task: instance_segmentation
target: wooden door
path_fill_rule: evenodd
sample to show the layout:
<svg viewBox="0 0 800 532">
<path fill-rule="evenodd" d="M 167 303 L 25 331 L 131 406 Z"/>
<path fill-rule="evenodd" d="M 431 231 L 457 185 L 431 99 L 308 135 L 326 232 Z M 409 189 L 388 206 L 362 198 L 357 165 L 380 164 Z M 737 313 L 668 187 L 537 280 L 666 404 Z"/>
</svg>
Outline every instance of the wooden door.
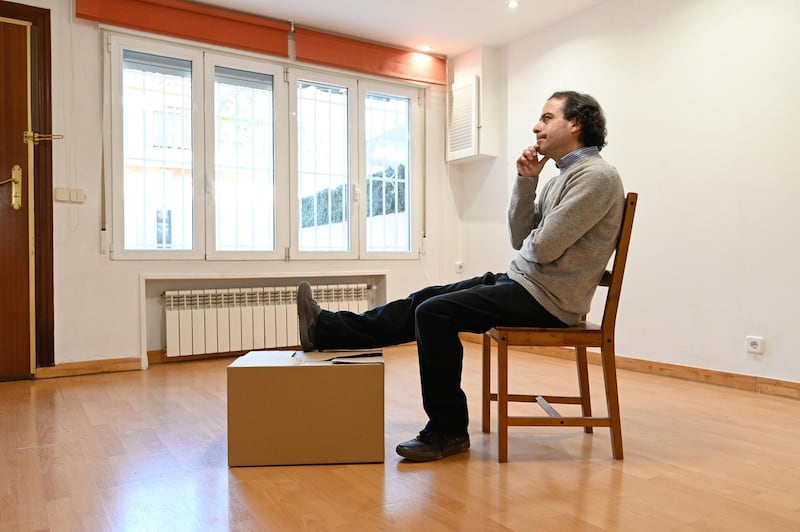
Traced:
<svg viewBox="0 0 800 532">
<path fill-rule="evenodd" d="M 32 299 L 33 287 L 31 272 L 32 258 L 31 228 L 33 217 L 29 152 L 32 148 L 24 139 L 24 132 L 31 131 L 30 78 L 30 45 L 31 23 L 24 21 L 0 17 L 0 93 L 4 95 L 0 102 L 0 217 L 0 379 L 19 378 L 31 375 L 35 350 L 35 332 L 31 326 L 34 307 Z"/>
<path fill-rule="evenodd" d="M 52 150 L 49 142 L 31 143 L 24 140 L 25 132 L 49 133 L 51 129 L 50 36 L 50 12 L 46 9 L 0 0 L 0 302 L 0 380 L 30 378 L 37 367 L 54 365 L 52 187 Z"/>
</svg>

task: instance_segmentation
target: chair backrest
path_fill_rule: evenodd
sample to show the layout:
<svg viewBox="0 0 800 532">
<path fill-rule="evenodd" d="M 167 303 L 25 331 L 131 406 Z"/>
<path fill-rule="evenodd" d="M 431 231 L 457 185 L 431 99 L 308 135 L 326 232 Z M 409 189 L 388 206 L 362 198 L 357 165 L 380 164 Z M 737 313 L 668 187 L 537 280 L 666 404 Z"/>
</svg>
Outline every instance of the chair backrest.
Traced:
<svg viewBox="0 0 800 532">
<path fill-rule="evenodd" d="M 638 196 L 636 192 L 629 192 L 626 197 L 622 223 L 614 255 L 611 271 L 603 275 L 599 285 L 608 287 L 602 322 L 602 328 L 604 332 L 613 334 L 617 313 L 630 241 Z"/>
</svg>

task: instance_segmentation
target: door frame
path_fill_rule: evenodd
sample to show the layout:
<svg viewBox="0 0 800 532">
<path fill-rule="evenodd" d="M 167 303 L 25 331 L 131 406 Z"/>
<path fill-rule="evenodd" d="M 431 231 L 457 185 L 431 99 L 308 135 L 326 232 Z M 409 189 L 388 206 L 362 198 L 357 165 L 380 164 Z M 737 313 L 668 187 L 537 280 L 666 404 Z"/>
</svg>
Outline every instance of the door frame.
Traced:
<svg viewBox="0 0 800 532">
<path fill-rule="evenodd" d="M 52 150 L 50 142 L 40 142 L 34 149 L 34 251 L 35 351 L 36 367 L 54 366 L 54 311 L 53 268 L 53 233 Z M 50 10 L 0 0 L 0 12 L 4 17 L 31 22 L 31 115 L 33 132 L 52 133 L 51 56 L 51 37 Z M 31 368 L 31 373 L 35 373 L 35 368 Z"/>
</svg>

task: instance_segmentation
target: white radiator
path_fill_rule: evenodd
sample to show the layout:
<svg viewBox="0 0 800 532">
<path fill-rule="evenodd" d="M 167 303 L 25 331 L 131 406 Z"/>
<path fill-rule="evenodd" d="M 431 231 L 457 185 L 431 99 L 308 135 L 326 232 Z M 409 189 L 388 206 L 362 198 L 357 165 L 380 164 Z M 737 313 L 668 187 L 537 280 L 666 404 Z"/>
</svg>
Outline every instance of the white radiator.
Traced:
<svg viewBox="0 0 800 532">
<path fill-rule="evenodd" d="M 287 287 L 227 288 L 165 291 L 163 295 L 166 320 L 166 355 L 170 357 L 210 353 L 222 353 L 299 346 L 299 341 L 296 296 L 296 286 Z M 369 285 L 364 284 L 313 285 L 314 298 L 322 308 L 334 311 L 345 310 L 360 313 L 367 310 Z"/>
</svg>

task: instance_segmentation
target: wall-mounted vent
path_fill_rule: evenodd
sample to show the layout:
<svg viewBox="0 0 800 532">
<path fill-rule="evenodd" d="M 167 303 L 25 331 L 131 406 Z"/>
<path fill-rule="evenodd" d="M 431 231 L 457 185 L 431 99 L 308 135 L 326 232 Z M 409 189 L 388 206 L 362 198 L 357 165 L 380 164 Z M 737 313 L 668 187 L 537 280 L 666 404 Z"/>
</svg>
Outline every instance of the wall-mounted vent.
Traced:
<svg viewBox="0 0 800 532">
<path fill-rule="evenodd" d="M 479 77 L 476 76 L 468 81 L 452 85 L 449 93 L 448 110 L 448 141 L 447 160 L 452 161 L 474 156 L 478 154 L 478 135 Z"/>
</svg>

